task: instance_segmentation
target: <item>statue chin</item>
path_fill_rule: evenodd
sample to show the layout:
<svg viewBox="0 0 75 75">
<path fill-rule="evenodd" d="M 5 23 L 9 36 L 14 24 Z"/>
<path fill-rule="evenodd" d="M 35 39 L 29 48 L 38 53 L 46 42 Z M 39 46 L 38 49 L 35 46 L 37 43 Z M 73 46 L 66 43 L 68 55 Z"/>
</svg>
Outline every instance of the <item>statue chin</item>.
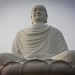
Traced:
<svg viewBox="0 0 75 75">
<path fill-rule="evenodd" d="M 41 18 L 37 18 L 32 21 L 35 23 L 45 23 L 45 20 Z"/>
</svg>

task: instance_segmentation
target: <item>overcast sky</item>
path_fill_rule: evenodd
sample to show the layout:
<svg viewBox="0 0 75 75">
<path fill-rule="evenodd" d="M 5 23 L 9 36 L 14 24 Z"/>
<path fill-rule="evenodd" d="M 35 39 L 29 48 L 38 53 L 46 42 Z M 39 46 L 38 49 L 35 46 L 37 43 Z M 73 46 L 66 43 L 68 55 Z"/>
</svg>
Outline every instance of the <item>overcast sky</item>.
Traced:
<svg viewBox="0 0 75 75">
<path fill-rule="evenodd" d="M 34 5 L 38 5 L 39 4 L 43 5 L 47 8 L 48 16 L 48 20 L 47 24 L 57 28 L 61 31 L 65 39 L 68 46 L 69 50 L 75 50 L 75 0 L 0 0 L 0 53 L 5 52 L 11 52 L 12 45 L 15 37 L 17 33 L 20 29 L 26 28 L 30 26 L 31 26 L 31 10 Z"/>
</svg>

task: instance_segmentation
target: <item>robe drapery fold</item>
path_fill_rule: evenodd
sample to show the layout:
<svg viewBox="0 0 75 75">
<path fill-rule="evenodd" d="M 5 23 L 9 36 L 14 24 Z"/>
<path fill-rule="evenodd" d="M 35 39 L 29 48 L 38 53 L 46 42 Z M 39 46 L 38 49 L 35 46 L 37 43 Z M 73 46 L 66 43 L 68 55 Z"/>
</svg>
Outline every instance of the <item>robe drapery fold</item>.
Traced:
<svg viewBox="0 0 75 75">
<path fill-rule="evenodd" d="M 46 25 L 41 25 L 39 26 L 33 26 L 29 28 L 23 29 L 18 32 L 14 41 L 12 49 L 13 51 L 13 53 L 26 57 L 31 58 L 51 58 L 51 57 L 60 53 L 66 50 L 68 50 L 65 40 L 61 32 L 57 29 L 53 27 Z"/>
</svg>

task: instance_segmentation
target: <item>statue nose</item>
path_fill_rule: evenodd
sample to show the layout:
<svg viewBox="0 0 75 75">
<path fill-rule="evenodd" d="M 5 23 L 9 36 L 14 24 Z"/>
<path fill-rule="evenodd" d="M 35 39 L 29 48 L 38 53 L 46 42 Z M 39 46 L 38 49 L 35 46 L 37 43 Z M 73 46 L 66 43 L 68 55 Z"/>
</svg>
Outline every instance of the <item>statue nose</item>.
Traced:
<svg viewBox="0 0 75 75">
<path fill-rule="evenodd" d="M 37 10 L 37 14 L 40 14 L 40 10 Z"/>
</svg>

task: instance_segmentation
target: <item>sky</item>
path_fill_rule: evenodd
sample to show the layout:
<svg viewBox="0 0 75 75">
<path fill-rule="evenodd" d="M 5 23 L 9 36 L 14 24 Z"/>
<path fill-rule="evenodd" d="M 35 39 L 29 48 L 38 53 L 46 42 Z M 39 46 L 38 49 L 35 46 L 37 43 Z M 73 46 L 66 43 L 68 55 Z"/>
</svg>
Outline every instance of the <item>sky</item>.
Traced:
<svg viewBox="0 0 75 75">
<path fill-rule="evenodd" d="M 52 26 L 60 30 L 62 33 L 68 46 L 69 50 L 75 50 L 75 0 L 0 0 L 0 53 L 9 52 L 10 54 L 12 46 L 12 45 L 16 35 L 19 30 L 22 29 L 30 27 L 32 25 L 31 18 L 31 10 L 33 6 L 38 5 L 44 5 L 46 7 L 48 15 L 48 19 L 47 24 Z"/>
</svg>

